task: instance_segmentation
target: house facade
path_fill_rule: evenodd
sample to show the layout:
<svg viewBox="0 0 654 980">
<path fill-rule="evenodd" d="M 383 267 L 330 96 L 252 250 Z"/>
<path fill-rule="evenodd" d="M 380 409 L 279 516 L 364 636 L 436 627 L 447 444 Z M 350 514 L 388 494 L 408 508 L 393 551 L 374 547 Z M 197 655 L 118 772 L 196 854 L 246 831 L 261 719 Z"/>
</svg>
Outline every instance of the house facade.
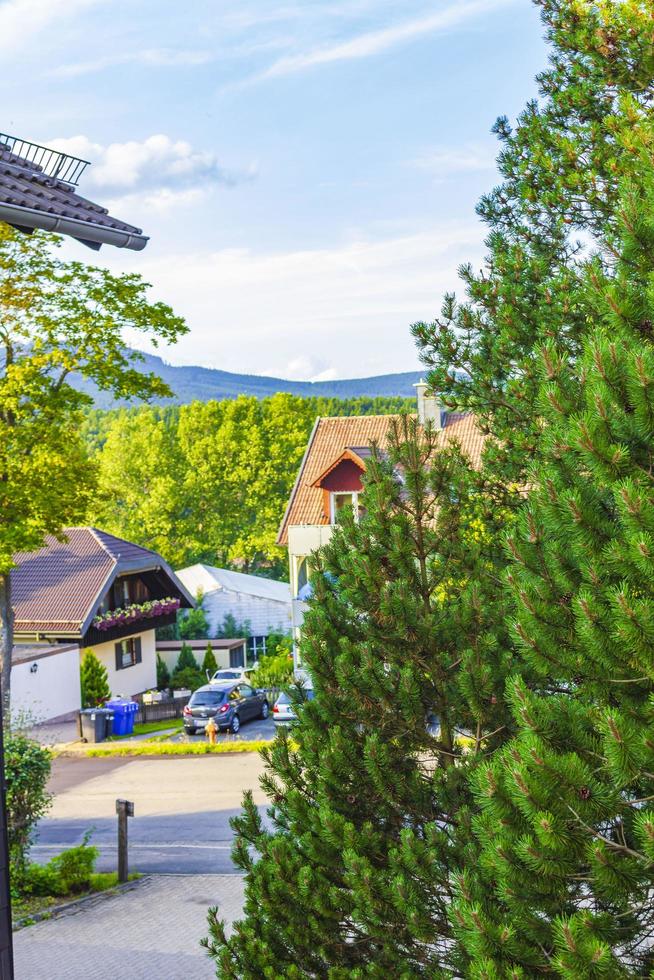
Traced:
<svg viewBox="0 0 654 980">
<path fill-rule="evenodd" d="M 15 649 L 11 672 L 22 663 L 28 648 L 52 656 L 61 647 L 77 647 L 77 686 L 79 690 L 79 662 L 90 648 L 105 666 L 112 695 L 131 696 L 156 686 L 155 628 L 175 623 L 178 608 L 192 608 L 194 600 L 162 558 L 158 554 L 92 527 L 66 528 L 64 542 L 49 536 L 44 547 L 37 551 L 15 555 L 16 566 L 11 575 Z M 48 669 L 44 656 L 31 660 L 34 676 Z M 40 710 L 48 718 L 56 717 L 44 704 Z M 59 665 L 63 671 L 63 660 L 59 657 Z"/>
<path fill-rule="evenodd" d="M 190 649 L 195 659 L 197 666 L 201 669 L 208 643 L 210 643 L 218 668 L 237 668 L 246 666 L 247 638 L 228 638 L 192 640 L 156 640 L 156 652 L 165 663 L 171 674 L 175 670 L 183 645 Z"/>
<path fill-rule="evenodd" d="M 291 590 L 289 584 L 258 576 L 241 573 L 200 563 L 180 570 L 174 573 L 194 597 L 201 591 L 211 634 L 219 632 L 227 615 L 231 615 L 238 625 L 249 624 L 248 654 L 251 663 L 266 650 L 266 639 L 270 633 L 290 634 L 292 626 Z"/>
<path fill-rule="evenodd" d="M 340 511 L 346 507 L 359 509 L 359 496 L 363 489 L 362 479 L 374 445 L 383 450 L 387 442 L 394 422 L 399 415 L 317 418 L 278 534 L 277 543 L 288 548 L 290 581 L 292 597 L 292 618 L 296 667 L 300 667 L 297 642 L 306 609 L 306 600 L 310 594 L 311 554 L 330 540 Z M 429 422 L 439 433 L 440 443 L 457 442 L 474 466 L 479 465 L 484 438 L 471 414 L 446 413 L 423 381 L 416 386 L 418 421 L 422 424 Z"/>
</svg>

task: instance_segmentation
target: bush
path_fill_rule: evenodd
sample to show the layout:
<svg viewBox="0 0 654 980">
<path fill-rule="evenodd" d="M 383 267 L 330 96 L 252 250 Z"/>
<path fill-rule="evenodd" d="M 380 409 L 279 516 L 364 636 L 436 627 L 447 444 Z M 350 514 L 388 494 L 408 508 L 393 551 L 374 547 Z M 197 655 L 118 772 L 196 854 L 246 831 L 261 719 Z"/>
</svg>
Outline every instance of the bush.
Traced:
<svg viewBox="0 0 654 980">
<path fill-rule="evenodd" d="M 193 668 L 185 668 L 180 671 L 174 671 L 171 682 L 173 689 L 178 689 L 187 688 L 193 691 L 206 683 L 206 678 L 197 667 Z"/>
<path fill-rule="evenodd" d="M 80 671 L 82 703 L 84 708 L 91 708 L 101 706 L 110 696 L 107 670 L 97 657 L 92 650 L 87 650 L 83 658 Z"/>
<path fill-rule="evenodd" d="M 165 662 L 159 654 L 157 654 L 156 661 L 156 666 L 157 688 L 161 690 L 168 688 L 170 685 L 170 673 Z"/>
<path fill-rule="evenodd" d="M 283 654 L 292 656 L 293 644 L 292 638 L 289 634 L 278 632 L 271 632 L 266 639 L 266 656 L 275 656 Z"/>
<path fill-rule="evenodd" d="M 251 625 L 249 619 L 239 623 L 231 613 L 225 615 L 222 626 L 216 631 L 216 638 L 248 638 L 251 634 Z"/>
<path fill-rule="evenodd" d="M 273 688 L 284 687 L 293 682 L 293 659 L 291 653 L 283 651 L 275 655 L 267 655 L 262 658 L 259 668 L 255 671 L 252 677 L 253 684 L 259 688 Z"/>
<path fill-rule="evenodd" d="M 217 662 L 210 642 L 208 642 L 202 665 L 202 672 L 206 675 L 208 672 L 211 676 L 217 669 Z"/>
<path fill-rule="evenodd" d="M 185 642 L 181 648 L 179 657 L 174 670 L 173 676 L 179 672 L 186 669 L 190 669 L 199 670 L 198 665 L 195 657 L 190 647 Z"/>
<path fill-rule="evenodd" d="M 196 598 L 196 607 L 193 609 L 180 611 L 177 618 L 177 624 L 179 637 L 183 639 L 202 639 L 208 636 L 209 630 L 209 625 L 203 603 L 203 594 L 198 592 Z"/>
<path fill-rule="evenodd" d="M 48 750 L 20 732 L 6 732 L 4 741 L 5 755 L 6 793 L 8 817 L 7 827 L 10 856 L 14 873 L 20 875 L 25 864 L 26 854 L 32 840 L 36 823 L 47 811 L 51 802 L 51 796 L 46 789 L 51 767 L 51 755 Z"/>
<path fill-rule="evenodd" d="M 98 847 L 88 845 L 90 834 L 86 834 L 81 845 L 68 849 L 53 858 L 45 865 L 30 863 L 25 865 L 19 883 L 19 891 L 22 896 L 53 897 L 62 897 L 83 892 L 92 887 L 95 866 L 99 853 Z"/>
</svg>

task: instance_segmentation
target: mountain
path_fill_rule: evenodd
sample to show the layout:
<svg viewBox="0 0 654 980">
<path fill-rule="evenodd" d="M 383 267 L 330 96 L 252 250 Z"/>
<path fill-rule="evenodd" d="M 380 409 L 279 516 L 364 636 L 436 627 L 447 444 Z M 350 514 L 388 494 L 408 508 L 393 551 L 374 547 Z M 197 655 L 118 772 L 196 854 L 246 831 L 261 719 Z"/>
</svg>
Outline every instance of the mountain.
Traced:
<svg viewBox="0 0 654 980">
<path fill-rule="evenodd" d="M 331 397 L 340 398 L 363 397 L 414 397 L 413 385 L 420 379 L 420 372 L 405 372 L 358 379 L 311 382 L 285 380 L 272 377 L 233 373 L 199 366 L 177 366 L 168 364 L 160 357 L 149 354 L 143 354 L 144 359 L 138 369 L 156 373 L 166 382 L 174 393 L 174 398 L 158 400 L 160 404 L 182 404 L 197 400 L 236 398 L 240 394 L 252 395 L 263 398 L 282 391 L 305 397 Z M 86 379 L 75 375 L 74 386 L 92 396 L 96 407 L 104 409 L 121 405 L 110 394 L 100 391 Z"/>
</svg>

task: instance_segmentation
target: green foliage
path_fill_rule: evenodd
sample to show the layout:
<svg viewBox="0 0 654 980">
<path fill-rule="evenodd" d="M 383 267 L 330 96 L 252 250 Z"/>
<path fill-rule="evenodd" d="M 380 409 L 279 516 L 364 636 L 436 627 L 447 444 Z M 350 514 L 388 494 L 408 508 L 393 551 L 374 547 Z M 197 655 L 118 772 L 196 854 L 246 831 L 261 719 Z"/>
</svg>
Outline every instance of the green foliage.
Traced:
<svg viewBox="0 0 654 980">
<path fill-rule="evenodd" d="M 166 663 L 163 659 L 160 654 L 157 653 L 156 661 L 157 689 L 162 690 L 167 689 L 170 685 L 170 673 Z"/>
<path fill-rule="evenodd" d="M 222 625 L 216 631 L 216 638 L 248 638 L 251 634 L 251 625 L 248 619 L 241 623 L 237 622 L 232 613 L 227 613 L 224 618 Z"/>
<path fill-rule="evenodd" d="M 15 874 L 21 875 L 37 822 L 47 811 L 51 803 L 51 797 L 46 788 L 51 770 L 51 756 L 48 750 L 22 733 L 15 731 L 6 731 L 4 738 L 4 756 L 6 787 L 8 841 L 12 865 Z"/>
<path fill-rule="evenodd" d="M 292 655 L 293 645 L 292 637 L 288 634 L 279 632 L 271 632 L 266 638 L 266 656 L 275 656 L 283 654 Z"/>
<path fill-rule="evenodd" d="M 209 625 L 203 603 L 203 594 L 198 592 L 195 608 L 188 610 L 180 610 L 177 619 L 178 634 L 181 639 L 202 639 L 208 636 L 209 630 Z"/>
<path fill-rule="evenodd" d="M 91 834 L 87 832 L 81 845 L 67 849 L 43 865 L 32 863 L 26 865 L 20 884 L 20 894 L 24 896 L 61 897 L 78 894 L 87 890 L 91 887 L 99 851 L 97 847 L 87 844 Z"/>
<path fill-rule="evenodd" d="M 261 659 L 259 668 L 252 674 L 252 682 L 255 687 L 262 688 L 280 688 L 288 686 L 293 681 L 293 661 L 292 652 L 282 650 L 273 654 L 268 654 Z"/>
<path fill-rule="evenodd" d="M 84 708 L 100 707 L 111 695 L 108 680 L 107 670 L 92 650 L 88 649 L 83 656 L 80 671 L 82 702 Z"/>
<path fill-rule="evenodd" d="M 283 393 L 260 400 L 247 396 L 225 401 L 195 402 L 188 405 L 87 412 L 83 431 L 89 448 L 99 468 L 99 491 L 88 509 L 88 521 L 162 554 L 176 568 L 202 561 L 280 578 L 287 578 L 286 554 L 276 543 L 278 529 L 316 415 L 388 414 L 408 405 L 405 399 L 305 399 Z"/>
<path fill-rule="evenodd" d="M 217 669 L 217 663 L 210 640 L 206 648 L 202 664 L 202 671 L 205 677 L 207 673 L 211 676 Z"/>
<path fill-rule="evenodd" d="M 404 977 L 461 975 L 449 913 L 454 896 L 453 874 L 462 859 L 476 850 L 470 831 L 471 796 L 465 777 L 498 743 L 498 733 L 510 718 L 501 697 L 510 661 L 506 654 L 506 633 L 488 621 L 497 589 L 494 581 L 470 595 L 468 582 L 483 558 L 479 545 L 488 527 L 506 517 L 494 509 L 486 513 L 476 498 L 476 478 L 457 449 L 438 452 L 439 436 L 407 419 L 394 426 L 387 454 L 368 460 L 364 495 L 365 515 L 357 522 L 347 513 L 329 543 L 314 556 L 314 595 L 304 622 L 300 654 L 313 680 L 315 697 L 297 705 L 298 721 L 289 738 L 281 736 L 263 754 L 267 767 L 262 783 L 273 803 L 265 826 L 251 794 L 246 794 L 243 814 L 235 819 L 234 861 L 247 877 L 244 916 L 229 937 L 214 918 L 211 945 L 220 976 L 255 979 L 263 976 Z M 474 731 L 470 752 L 464 756 L 457 733 Z M 256 684 L 269 661 L 288 658 L 284 653 L 263 660 Z M 428 728 L 427 720 L 437 714 L 441 731 Z"/>
<path fill-rule="evenodd" d="M 183 643 L 179 657 L 171 678 L 171 686 L 176 689 L 188 688 L 194 690 L 206 683 L 206 677 L 199 668 L 197 661 L 190 647 Z"/>
</svg>

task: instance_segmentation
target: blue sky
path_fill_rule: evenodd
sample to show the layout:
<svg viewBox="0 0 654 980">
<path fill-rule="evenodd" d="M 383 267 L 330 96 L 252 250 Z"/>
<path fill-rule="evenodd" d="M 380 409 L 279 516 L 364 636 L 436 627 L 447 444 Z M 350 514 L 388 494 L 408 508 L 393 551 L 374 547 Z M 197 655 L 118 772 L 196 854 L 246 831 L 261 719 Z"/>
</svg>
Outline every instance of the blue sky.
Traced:
<svg viewBox="0 0 654 980">
<path fill-rule="evenodd" d="M 498 114 L 514 117 L 535 90 L 534 76 L 546 62 L 537 12 L 526 0 L 217 0 L 0 0 L 1 131 L 60 147 L 93 161 L 79 189 L 152 236 L 145 253 L 102 250 L 97 259 L 77 243 L 66 244 L 66 255 L 106 265 L 114 271 L 140 271 L 153 285 L 153 295 L 171 303 L 189 321 L 190 335 L 162 354 L 172 362 L 305 379 L 362 376 L 418 367 L 409 324 L 436 316 L 444 292 L 458 288 L 456 268 L 463 261 L 481 261 L 484 232 L 473 211 L 478 196 L 495 182 L 495 144 L 489 130 Z"/>
</svg>

